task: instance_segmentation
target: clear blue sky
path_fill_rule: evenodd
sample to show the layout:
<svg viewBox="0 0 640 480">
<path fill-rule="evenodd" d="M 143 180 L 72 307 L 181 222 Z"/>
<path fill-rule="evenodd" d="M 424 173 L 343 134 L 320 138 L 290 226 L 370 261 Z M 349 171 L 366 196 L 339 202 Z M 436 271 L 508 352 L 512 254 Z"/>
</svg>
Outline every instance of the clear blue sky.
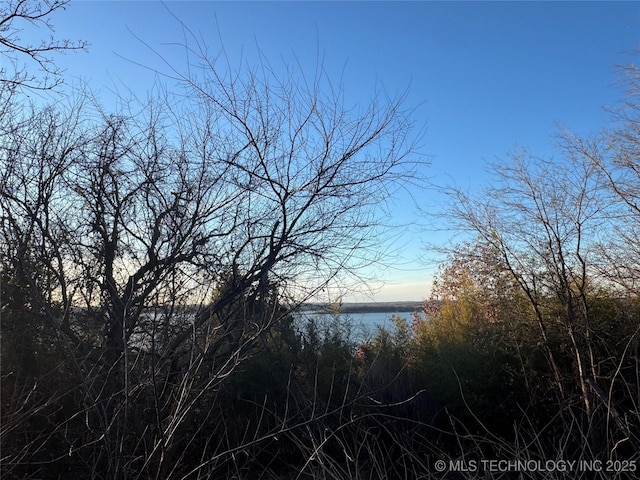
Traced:
<svg viewBox="0 0 640 480">
<path fill-rule="evenodd" d="M 167 7 L 216 52 L 221 37 L 230 55 L 254 59 L 257 44 L 271 60 L 296 55 L 302 64 L 313 64 L 319 49 L 329 75 L 344 81 L 346 99 L 364 102 L 379 84 L 392 94 L 408 89 L 407 107 L 415 107 L 415 121 L 427 128 L 419 152 L 432 157 L 432 166 L 423 172 L 435 182 L 472 188 L 486 181 L 485 168 L 488 162 L 521 145 L 541 155 L 552 154 L 551 137 L 558 122 L 582 135 L 605 127 L 609 118 L 603 107 L 617 103 L 622 93 L 615 81 L 617 64 L 629 63 L 640 44 L 640 2 L 223 2 L 166 2 Z M 75 78 L 84 79 L 107 103 L 114 86 L 145 92 L 154 80 L 152 74 L 121 57 L 152 66 L 160 66 L 136 35 L 176 65 L 184 64 L 183 51 L 173 44 L 184 41 L 181 29 L 170 13 L 158 2 L 72 1 L 67 11 L 55 15 L 56 36 L 88 40 L 90 45 L 88 54 L 69 54 L 57 59 L 72 84 Z M 445 238 L 419 227 L 427 222 L 414 214 L 400 198 L 397 211 L 398 220 L 416 223 L 399 241 L 404 253 L 396 268 L 383 272 L 387 283 L 374 298 L 378 300 L 421 300 L 427 296 L 432 267 L 416 261 L 424 253 L 423 242 Z M 439 208 L 443 201 L 435 191 L 415 192 L 422 205 Z"/>
</svg>

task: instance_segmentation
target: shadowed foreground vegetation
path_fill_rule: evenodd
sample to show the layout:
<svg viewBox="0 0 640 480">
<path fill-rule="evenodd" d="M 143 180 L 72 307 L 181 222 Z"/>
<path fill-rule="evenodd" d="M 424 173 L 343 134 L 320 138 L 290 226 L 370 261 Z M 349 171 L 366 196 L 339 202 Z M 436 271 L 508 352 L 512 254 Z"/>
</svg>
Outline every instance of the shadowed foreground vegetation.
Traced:
<svg viewBox="0 0 640 480">
<path fill-rule="evenodd" d="M 528 300 L 508 277 L 477 273 L 492 251 L 476 248 L 460 253 L 443 269 L 432 300 L 412 319 L 395 318 L 393 331 L 380 329 L 365 343 L 354 342 L 355 328 L 346 316 L 335 315 L 301 324 L 282 311 L 276 322 L 258 338 L 228 376 L 210 376 L 217 363 L 228 361 L 229 345 L 221 346 L 218 355 L 202 356 L 195 365 L 193 349 L 174 359 L 165 375 L 150 350 L 131 346 L 127 375 L 131 383 L 113 408 L 114 424 L 102 426 L 99 413 L 108 408 L 87 403 L 87 386 L 78 381 L 76 360 L 65 355 L 55 332 L 30 304 L 29 294 L 6 278 L 3 282 L 3 380 L 3 478 L 353 478 L 477 478 L 478 473 L 441 473 L 434 469 L 435 460 L 463 461 L 472 466 L 481 459 L 560 460 L 616 461 L 621 472 L 574 472 L 570 475 L 493 472 L 493 478 L 636 478 L 630 467 L 638 461 L 638 331 L 640 308 L 637 299 L 600 290 L 588 296 L 593 355 L 600 359 L 597 380 L 606 394 L 587 415 L 571 347 L 564 331 L 560 305 L 552 297 L 541 311 L 550 326 L 546 342 L 559 371 L 552 371 Z M 105 448 L 105 432 L 122 442 L 114 452 Z M 156 437 L 174 441 L 157 447 Z M 108 477 L 108 462 L 117 463 Z M 81 368 L 90 369 L 89 355 Z M 195 342 L 203 346 L 208 339 L 201 337 Z"/>
</svg>

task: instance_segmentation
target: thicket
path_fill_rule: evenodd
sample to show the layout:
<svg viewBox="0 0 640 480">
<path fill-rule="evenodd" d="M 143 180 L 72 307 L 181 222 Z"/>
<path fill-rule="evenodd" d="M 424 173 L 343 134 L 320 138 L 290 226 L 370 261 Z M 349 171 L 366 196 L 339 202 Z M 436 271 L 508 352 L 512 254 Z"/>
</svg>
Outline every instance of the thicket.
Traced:
<svg viewBox="0 0 640 480">
<path fill-rule="evenodd" d="M 380 208 L 396 189 L 418 181 L 413 174 L 422 161 L 413 157 L 414 132 L 411 119 L 400 98 L 373 95 L 370 104 L 353 109 L 318 64 L 311 75 L 285 64 L 279 73 L 265 59 L 257 66 L 233 65 L 224 54 L 212 58 L 194 36 L 184 46 L 196 68 L 171 72 L 172 92 L 162 86 L 143 101 L 131 97 L 108 109 L 84 90 L 52 103 L 35 102 L 23 93 L 34 89 L 25 70 L 16 71 L 13 81 L 0 81 L 0 170 L 1 378 L 0 473 L 3 478 L 274 478 L 295 470 L 302 476 L 330 475 L 355 476 L 371 467 L 325 459 L 325 451 L 340 452 L 342 444 L 359 449 L 367 423 L 348 416 L 369 402 L 357 380 L 354 347 L 338 330 L 308 327 L 303 341 L 293 324 L 292 312 L 301 303 L 329 288 L 352 284 L 363 267 L 379 261 L 380 245 L 388 232 Z M 14 1 L 0 11 L 9 32 L 12 21 L 38 22 L 39 5 Z M 360 434 L 352 436 L 348 425 L 358 425 Z"/>
<path fill-rule="evenodd" d="M 287 313 L 251 346 L 251 352 L 216 389 L 187 389 L 184 375 L 174 395 L 190 395 L 191 408 L 173 436 L 182 447 L 160 478 L 360 478 L 475 478 L 476 473 L 437 472 L 433 466 L 437 459 L 472 461 L 481 459 L 564 460 L 638 461 L 638 331 L 640 308 L 636 298 L 599 290 L 589 297 L 594 354 L 601 359 L 598 381 L 605 384 L 608 403 L 597 406 L 593 415 L 587 418 L 573 357 L 556 302 L 551 299 L 543 314 L 557 325 L 549 331 L 547 341 L 555 356 L 565 397 L 559 398 L 560 387 L 548 363 L 533 313 L 525 297 L 486 248 L 465 245 L 441 271 L 433 296 L 412 319 L 394 318 L 394 328 L 380 329 L 363 342 L 349 319 L 342 315 L 303 321 Z M 4 478 L 55 478 L 71 475 L 93 478 L 108 478 L 102 468 L 104 451 L 99 432 L 74 366 L 45 319 L 31 305 L 28 295 L 6 277 L 3 283 L 2 433 Z M 150 383 L 132 386 L 127 409 L 130 415 L 117 428 L 125 428 L 123 449 L 114 453 L 128 470 L 113 471 L 114 478 L 147 478 L 151 469 L 151 430 L 159 428 L 157 392 Z M 545 478 L 635 478 L 635 472 L 586 472 Z M 535 471 L 521 474 L 493 472 L 494 478 L 544 478 Z M 132 370 L 153 364 L 147 353 L 136 353 Z M 212 368 L 203 364 L 192 376 L 206 378 Z M 177 361 L 175 369 L 191 369 L 186 359 Z M 617 425 L 613 407 L 625 422 Z M 497 269 L 490 274 L 485 267 Z"/>
</svg>

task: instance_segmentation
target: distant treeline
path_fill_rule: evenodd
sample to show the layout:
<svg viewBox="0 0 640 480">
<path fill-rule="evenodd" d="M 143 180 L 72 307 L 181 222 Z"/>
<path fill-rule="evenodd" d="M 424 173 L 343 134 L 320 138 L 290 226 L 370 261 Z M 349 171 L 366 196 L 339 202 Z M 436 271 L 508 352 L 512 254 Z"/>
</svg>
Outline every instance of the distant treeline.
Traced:
<svg viewBox="0 0 640 480">
<path fill-rule="evenodd" d="M 348 302 L 335 304 L 327 303 L 306 303 L 298 308 L 301 311 L 310 311 L 339 314 L 363 313 L 376 312 L 394 313 L 403 312 L 422 312 L 424 302 L 408 301 L 400 301 L 398 302 Z"/>
</svg>

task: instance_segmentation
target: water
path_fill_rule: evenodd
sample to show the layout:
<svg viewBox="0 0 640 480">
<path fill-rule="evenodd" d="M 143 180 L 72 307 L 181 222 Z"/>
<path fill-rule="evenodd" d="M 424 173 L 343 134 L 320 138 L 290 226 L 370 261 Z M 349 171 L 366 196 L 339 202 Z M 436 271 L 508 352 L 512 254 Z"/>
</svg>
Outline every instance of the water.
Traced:
<svg viewBox="0 0 640 480">
<path fill-rule="evenodd" d="M 379 328 L 385 328 L 391 331 L 395 331 L 395 326 L 391 319 L 394 316 L 398 316 L 407 320 L 410 326 L 413 316 L 413 311 L 398 312 L 371 311 L 367 312 L 359 312 L 341 313 L 338 317 L 340 324 L 349 324 L 352 328 L 352 333 L 357 340 L 362 341 L 375 335 Z M 307 319 L 313 319 L 330 321 L 333 317 L 325 312 L 315 311 L 306 311 L 298 313 L 298 319 L 302 320 Z"/>
<path fill-rule="evenodd" d="M 362 325 L 374 331 L 379 326 L 389 328 L 393 327 L 393 324 L 390 319 L 395 316 L 406 319 L 410 323 L 413 316 L 413 312 L 377 312 L 354 313 L 343 314 L 350 318 L 357 325 Z"/>
</svg>

